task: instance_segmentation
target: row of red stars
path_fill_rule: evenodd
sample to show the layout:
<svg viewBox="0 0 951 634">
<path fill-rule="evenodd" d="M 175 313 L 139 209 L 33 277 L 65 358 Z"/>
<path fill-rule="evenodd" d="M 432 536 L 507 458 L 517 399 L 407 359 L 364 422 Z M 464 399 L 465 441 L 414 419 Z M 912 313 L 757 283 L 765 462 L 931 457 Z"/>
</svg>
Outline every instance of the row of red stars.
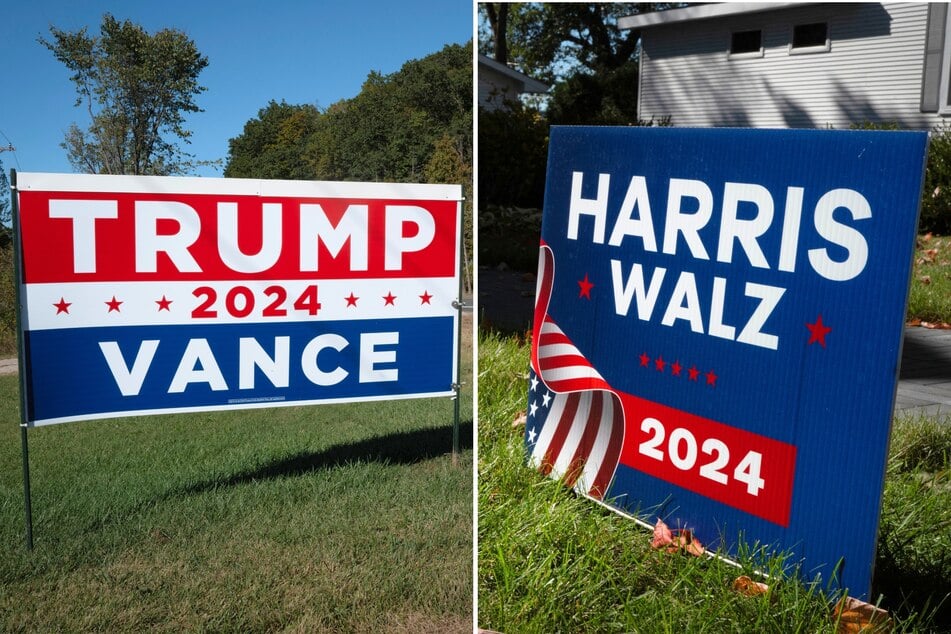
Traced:
<svg viewBox="0 0 951 634">
<path fill-rule="evenodd" d="M 660 356 L 652 360 L 648 354 L 645 352 L 638 357 L 640 361 L 640 367 L 651 367 L 652 364 L 658 372 L 664 373 L 666 369 L 669 365 L 672 376 L 683 376 L 684 366 L 680 365 L 679 360 L 672 362 L 666 361 Z M 703 373 L 698 370 L 694 364 L 687 371 L 687 376 L 689 380 L 697 382 L 700 376 L 705 377 L 705 384 L 715 387 L 718 377 L 713 370 Z"/>
<path fill-rule="evenodd" d="M 119 300 L 113 295 L 111 300 L 102 302 L 108 306 L 107 312 L 121 312 L 120 305 L 125 302 Z M 69 308 L 73 302 L 66 302 L 63 296 L 59 302 L 52 304 L 56 309 L 56 315 L 63 313 L 69 314 Z M 158 311 L 166 310 L 170 312 L 170 305 L 174 301 L 167 299 L 163 293 L 162 299 L 154 301 L 158 306 Z M 343 298 L 347 303 L 347 307 L 356 307 L 360 297 L 356 296 L 351 292 L 349 296 Z M 390 292 L 385 296 L 381 296 L 384 301 L 384 306 L 389 305 L 395 306 L 395 300 L 398 298 Z M 421 304 L 431 304 L 432 295 L 425 290 L 423 294 L 418 296 L 421 300 Z"/>
</svg>

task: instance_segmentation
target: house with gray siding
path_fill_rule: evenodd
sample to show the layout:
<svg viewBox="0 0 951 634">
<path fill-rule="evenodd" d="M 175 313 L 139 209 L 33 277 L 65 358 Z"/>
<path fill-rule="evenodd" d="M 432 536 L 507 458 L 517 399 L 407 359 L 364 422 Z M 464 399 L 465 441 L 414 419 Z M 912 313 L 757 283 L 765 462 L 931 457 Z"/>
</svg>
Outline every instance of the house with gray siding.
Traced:
<svg viewBox="0 0 951 634">
<path fill-rule="evenodd" d="M 638 116 L 641 120 L 671 116 L 674 126 L 727 126 L 843 129 L 862 122 L 895 123 L 906 129 L 930 129 L 950 116 L 951 31 L 947 4 L 903 3 L 728 3 L 699 5 L 626 17 L 619 20 L 619 28 L 640 30 L 641 44 Z"/>
</svg>

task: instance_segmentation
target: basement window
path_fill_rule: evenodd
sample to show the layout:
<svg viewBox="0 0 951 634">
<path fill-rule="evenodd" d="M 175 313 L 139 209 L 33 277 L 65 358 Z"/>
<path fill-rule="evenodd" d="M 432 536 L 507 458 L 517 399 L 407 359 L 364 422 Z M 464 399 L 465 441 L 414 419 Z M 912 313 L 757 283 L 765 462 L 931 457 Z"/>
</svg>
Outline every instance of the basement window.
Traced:
<svg viewBox="0 0 951 634">
<path fill-rule="evenodd" d="M 730 57 L 755 57 L 763 55 L 762 38 L 762 30 L 750 30 L 748 31 L 739 31 L 731 33 Z"/>
<path fill-rule="evenodd" d="M 791 54 L 822 52 L 828 52 L 830 49 L 830 43 L 828 35 L 828 22 L 818 22 L 796 25 L 794 26 L 789 50 Z"/>
</svg>

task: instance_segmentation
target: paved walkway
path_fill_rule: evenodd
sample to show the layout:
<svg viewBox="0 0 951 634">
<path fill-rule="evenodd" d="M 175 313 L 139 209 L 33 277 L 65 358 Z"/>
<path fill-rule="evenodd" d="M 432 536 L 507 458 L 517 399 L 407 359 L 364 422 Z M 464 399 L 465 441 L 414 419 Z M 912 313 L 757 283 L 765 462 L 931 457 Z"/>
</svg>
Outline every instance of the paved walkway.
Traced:
<svg viewBox="0 0 951 634">
<path fill-rule="evenodd" d="M 946 414 L 951 417 L 951 330 L 934 330 L 918 327 L 910 327 L 905 329 L 905 335 L 900 375 L 895 408 L 896 413 Z"/>
</svg>

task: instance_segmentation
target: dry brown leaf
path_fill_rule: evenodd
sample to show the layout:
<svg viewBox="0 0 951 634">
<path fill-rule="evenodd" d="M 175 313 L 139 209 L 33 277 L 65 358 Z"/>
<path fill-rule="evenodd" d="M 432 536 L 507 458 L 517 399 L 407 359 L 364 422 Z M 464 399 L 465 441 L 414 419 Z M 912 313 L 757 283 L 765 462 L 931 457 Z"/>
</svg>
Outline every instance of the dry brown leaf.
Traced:
<svg viewBox="0 0 951 634">
<path fill-rule="evenodd" d="M 517 415 L 512 424 L 512 427 L 515 428 L 526 425 L 527 419 L 527 410 L 523 410 Z"/>
<path fill-rule="evenodd" d="M 930 231 L 921 237 L 922 242 L 928 242 L 932 239 L 933 235 Z"/>
<path fill-rule="evenodd" d="M 652 547 L 656 549 L 664 548 L 668 553 L 683 552 L 696 556 L 702 555 L 706 550 L 700 542 L 696 540 L 689 529 L 682 529 L 670 530 L 662 520 L 658 519 L 655 525 L 652 542 Z"/>
<path fill-rule="evenodd" d="M 919 276 L 919 280 L 922 284 L 926 285 L 930 284 L 932 280 L 930 275 Z"/>
<path fill-rule="evenodd" d="M 761 582 L 756 582 L 749 577 L 744 575 L 737 578 L 733 584 L 733 590 L 745 596 L 759 596 L 765 594 L 769 591 L 769 586 Z"/>
<path fill-rule="evenodd" d="M 664 522 L 660 518 L 655 525 L 653 534 L 652 547 L 656 549 L 671 544 L 673 541 L 673 536 L 670 530 Z"/>
<path fill-rule="evenodd" d="M 906 322 L 906 326 L 912 327 L 916 327 L 921 326 L 922 322 L 923 321 L 919 318 L 914 318 Z"/>
<path fill-rule="evenodd" d="M 680 549 L 688 554 L 695 556 L 700 556 L 704 554 L 705 549 L 699 541 L 694 538 L 691 531 L 687 529 L 683 529 L 678 536 L 680 540 Z"/>
<path fill-rule="evenodd" d="M 887 612 L 871 604 L 849 597 L 843 597 L 837 604 L 834 611 L 834 616 L 837 621 L 837 631 L 842 634 L 863 632 L 869 634 L 873 633 L 880 634 L 891 632 L 893 628 L 893 624 Z"/>
</svg>

